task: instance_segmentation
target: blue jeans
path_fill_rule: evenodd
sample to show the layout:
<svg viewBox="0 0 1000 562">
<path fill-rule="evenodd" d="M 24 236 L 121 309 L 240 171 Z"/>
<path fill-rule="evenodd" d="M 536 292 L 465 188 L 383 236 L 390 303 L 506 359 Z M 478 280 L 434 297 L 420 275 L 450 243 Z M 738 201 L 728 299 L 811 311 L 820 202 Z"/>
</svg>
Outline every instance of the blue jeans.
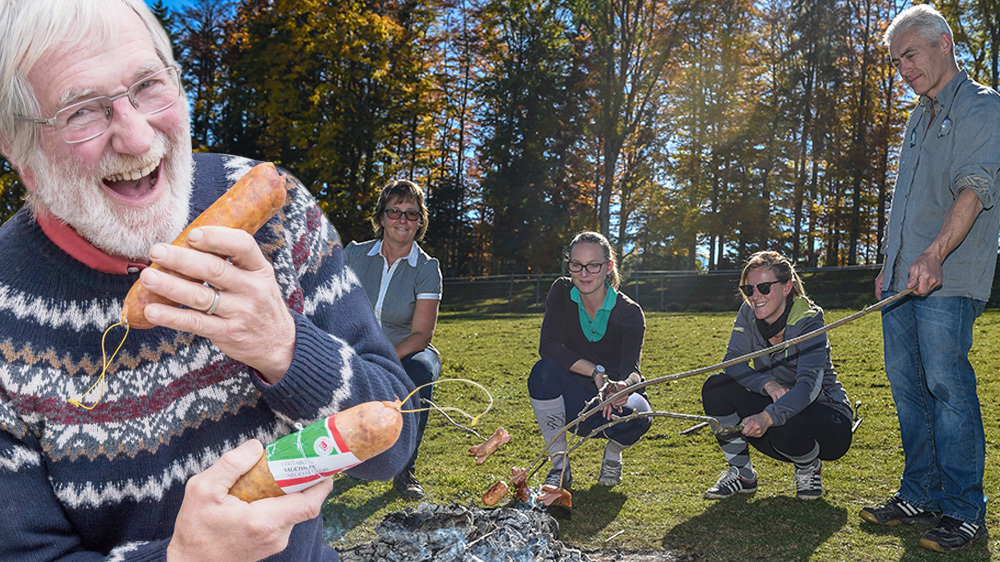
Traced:
<svg viewBox="0 0 1000 562">
<path fill-rule="evenodd" d="M 428 348 L 421 351 L 412 353 L 401 359 L 401 363 L 406 373 L 416 387 L 438 380 L 442 367 L 441 359 L 434 349 Z M 406 468 L 412 470 L 417 456 L 419 447 L 427 425 L 429 414 L 429 410 L 418 413 L 418 425 L 416 439 L 416 446 Z M 432 400 L 433 386 L 428 386 L 420 389 L 419 394 L 420 399 Z M 418 400 L 419 408 L 426 408 L 430 406 Z"/>
<path fill-rule="evenodd" d="M 985 308 L 985 302 L 963 297 L 920 297 L 908 296 L 882 309 L 885 366 L 896 407 L 905 459 L 905 466 L 897 496 L 914 505 L 974 524 L 985 524 L 985 498 L 983 490 L 985 455 L 985 438 L 976 386 L 976 377 L 968 357 L 972 342 L 972 324 Z"/>
<path fill-rule="evenodd" d="M 529 397 L 538 400 L 554 399 L 561 397 L 564 403 L 567 423 L 572 422 L 584 411 L 586 403 L 597 396 L 597 389 L 594 383 L 590 380 L 565 370 L 556 361 L 549 359 L 541 359 L 533 366 L 528 379 Z M 650 429 L 652 422 L 651 418 L 641 417 L 625 422 L 619 423 L 606 429 L 599 435 L 627 446 L 633 445 Z M 576 435 L 587 436 L 595 429 L 609 422 L 600 411 L 596 411 L 576 426 L 569 430 Z M 643 394 L 631 393 L 627 402 L 621 409 L 621 416 L 627 416 L 635 411 L 644 412 L 652 411 L 650 404 Z"/>
</svg>

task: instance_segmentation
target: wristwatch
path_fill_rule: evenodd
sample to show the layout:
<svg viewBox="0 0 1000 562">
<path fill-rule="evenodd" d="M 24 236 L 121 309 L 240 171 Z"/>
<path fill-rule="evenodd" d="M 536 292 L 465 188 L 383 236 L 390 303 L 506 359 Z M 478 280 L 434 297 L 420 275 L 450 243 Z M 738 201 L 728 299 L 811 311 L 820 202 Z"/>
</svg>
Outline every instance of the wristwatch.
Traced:
<svg viewBox="0 0 1000 562">
<path fill-rule="evenodd" d="M 601 385 L 597 383 L 596 379 L 599 374 L 603 380 L 605 377 L 606 371 L 604 366 L 597 364 L 594 369 L 591 376 L 594 381 L 596 386 L 600 387 Z"/>
</svg>

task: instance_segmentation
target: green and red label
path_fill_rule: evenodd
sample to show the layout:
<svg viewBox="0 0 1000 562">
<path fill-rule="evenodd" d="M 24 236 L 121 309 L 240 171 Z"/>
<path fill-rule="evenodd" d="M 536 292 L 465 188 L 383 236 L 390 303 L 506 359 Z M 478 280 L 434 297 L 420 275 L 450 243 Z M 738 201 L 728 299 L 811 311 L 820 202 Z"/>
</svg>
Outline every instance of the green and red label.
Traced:
<svg viewBox="0 0 1000 562">
<path fill-rule="evenodd" d="M 336 427 L 335 414 L 323 419 L 319 420 L 294 433 L 281 438 L 267 446 L 266 453 L 269 468 L 277 484 L 287 493 L 299 491 L 310 487 L 329 477 L 362 462 L 349 449 Z"/>
</svg>

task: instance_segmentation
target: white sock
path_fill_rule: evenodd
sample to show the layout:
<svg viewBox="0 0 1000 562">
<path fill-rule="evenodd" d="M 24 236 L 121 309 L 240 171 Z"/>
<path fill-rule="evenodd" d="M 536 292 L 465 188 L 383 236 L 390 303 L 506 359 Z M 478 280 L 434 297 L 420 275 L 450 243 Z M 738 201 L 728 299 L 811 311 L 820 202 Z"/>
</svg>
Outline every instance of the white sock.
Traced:
<svg viewBox="0 0 1000 562">
<path fill-rule="evenodd" d="M 611 461 L 621 462 L 622 458 L 622 452 L 629 447 L 618 442 L 610 438 L 604 449 L 604 459 Z"/>
<path fill-rule="evenodd" d="M 561 432 L 566 422 L 565 406 L 563 399 L 559 398 L 543 400 L 530 399 L 530 403 L 534 412 L 544 440 L 548 443 L 555 439 L 548 451 L 550 457 L 555 468 L 562 469 L 566 464 L 566 456 L 567 442 L 565 432 Z"/>
</svg>

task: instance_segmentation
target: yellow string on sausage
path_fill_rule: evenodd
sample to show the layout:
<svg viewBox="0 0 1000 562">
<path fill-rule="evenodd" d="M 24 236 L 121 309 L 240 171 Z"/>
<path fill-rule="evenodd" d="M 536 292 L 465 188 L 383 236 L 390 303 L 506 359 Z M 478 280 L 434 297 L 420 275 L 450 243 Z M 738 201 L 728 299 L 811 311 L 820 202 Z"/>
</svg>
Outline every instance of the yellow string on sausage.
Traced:
<svg viewBox="0 0 1000 562">
<path fill-rule="evenodd" d="M 91 410 L 99 404 L 103 397 L 105 376 L 109 366 L 122 347 L 127 337 L 129 330 L 129 324 L 125 321 L 121 321 L 106 329 L 102 337 L 101 343 L 102 355 L 102 370 L 98 378 L 79 398 L 75 399 L 71 398 L 67 400 L 69 403 L 87 410 Z M 108 333 L 117 326 L 124 326 L 126 331 L 121 341 L 115 351 L 110 358 L 107 357 L 105 343 Z M 82 401 L 100 384 L 100 392 L 96 400 L 89 406 Z"/>
</svg>

